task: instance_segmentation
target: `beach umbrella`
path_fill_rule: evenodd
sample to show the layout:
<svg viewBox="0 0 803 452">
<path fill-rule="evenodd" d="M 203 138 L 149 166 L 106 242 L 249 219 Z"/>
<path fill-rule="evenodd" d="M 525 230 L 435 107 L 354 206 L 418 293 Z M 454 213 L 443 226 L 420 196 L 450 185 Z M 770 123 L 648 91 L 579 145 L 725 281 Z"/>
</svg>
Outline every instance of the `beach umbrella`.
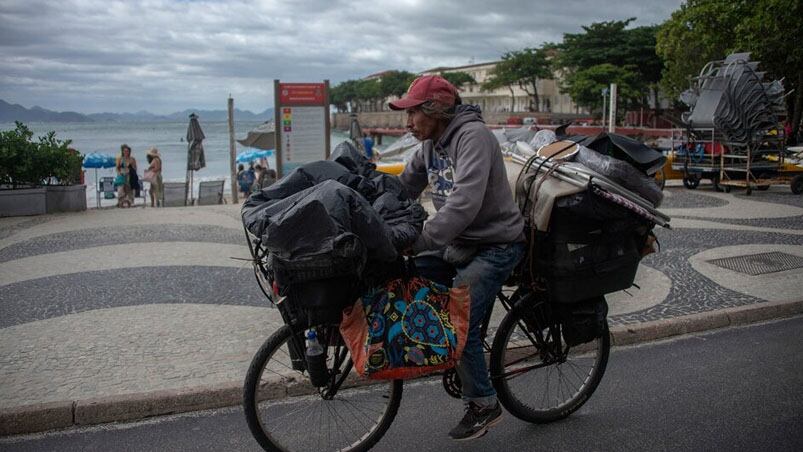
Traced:
<svg viewBox="0 0 803 452">
<path fill-rule="evenodd" d="M 185 189 L 185 201 L 187 197 L 187 190 L 190 194 L 190 205 L 193 205 L 193 172 L 205 167 L 205 156 L 202 142 L 205 137 L 198 120 L 198 116 L 193 113 L 189 116 L 190 120 L 186 137 L 188 145 L 188 157 L 187 170 L 189 178 L 189 184 Z"/>
<path fill-rule="evenodd" d="M 236 162 L 241 163 L 247 163 L 253 161 L 256 157 L 254 156 L 255 152 L 253 151 L 244 151 L 239 154 L 238 154 L 236 158 Z"/>
<path fill-rule="evenodd" d="M 237 142 L 246 147 L 255 148 L 266 150 L 273 150 L 275 147 L 275 128 L 273 122 L 268 121 L 248 132 L 247 137 L 244 139 L 237 140 Z"/>
<path fill-rule="evenodd" d="M 256 158 L 261 159 L 265 159 L 269 157 L 274 156 L 273 155 L 275 151 L 274 149 L 266 149 L 268 150 L 263 150 L 257 151 L 254 153 Z"/>
<path fill-rule="evenodd" d="M 95 184 L 98 185 L 98 179 L 97 170 L 100 168 L 108 168 L 115 167 L 115 157 L 107 154 L 95 153 L 89 153 L 84 158 L 82 165 L 85 168 L 90 168 L 95 170 Z M 100 208 L 100 196 L 96 194 L 97 207 Z M 99 193 L 100 189 L 99 184 L 96 188 L 96 192 Z"/>
<path fill-rule="evenodd" d="M 107 154 L 95 153 L 88 153 L 84 158 L 82 166 L 85 168 L 92 168 L 96 169 L 101 168 L 110 168 L 115 166 L 115 157 Z"/>
<path fill-rule="evenodd" d="M 241 152 L 236 158 L 237 163 L 247 163 L 256 160 L 273 156 L 275 151 L 273 148 L 268 150 L 249 150 Z"/>
</svg>

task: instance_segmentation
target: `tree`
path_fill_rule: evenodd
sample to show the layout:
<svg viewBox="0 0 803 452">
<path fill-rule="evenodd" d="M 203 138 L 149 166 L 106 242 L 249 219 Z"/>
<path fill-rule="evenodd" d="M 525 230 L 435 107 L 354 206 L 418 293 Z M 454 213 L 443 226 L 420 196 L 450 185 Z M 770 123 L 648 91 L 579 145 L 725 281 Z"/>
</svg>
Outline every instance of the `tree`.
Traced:
<svg viewBox="0 0 803 452">
<path fill-rule="evenodd" d="M 753 58 L 761 61 L 761 68 L 769 72 L 769 76 L 779 79 L 784 78 L 784 86 L 787 91 L 794 90 L 794 94 L 787 97 L 787 113 L 793 128 L 792 137 L 796 137 L 800 130 L 803 113 L 803 48 L 792 37 L 803 36 L 803 4 L 798 0 L 761 0 L 756 6 L 752 14 L 744 19 L 736 29 L 737 45 L 751 51 Z"/>
<path fill-rule="evenodd" d="M 658 29 L 657 52 L 665 60 L 661 85 L 673 98 L 689 87 L 689 78 L 697 75 L 707 62 L 724 59 L 728 54 L 737 51 L 751 51 L 751 58 L 761 62 L 761 70 L 767 70 L 771 78 L 783 79 L 786 91 L 794 89 L 796 94 L 787 98 L 787 112 L 791 120 L 794 134 L 800 130 L 803 107 L 803 50 L 794 37 L 803 35 L 803 6 L 799 0 L 688 0 Z"/>
<path fill-rule="evenodd" d="M 400 97 L 408 91 L 409 86 L 416 77 L 416 75 L 410 72 L 394 70 L 383 73 L 380 82 L 380 91 L 383 97 L 395 96 Z"/>
<path fill-rule="evenodd" d="M 459 71 L 452 72 L 447 72 L 439 74 L 448 81 L 458 89 L 467 84 L 475 84 L 476 80 L 469 74 L 465 72 Z"/>
<path fill-rule="evenodd" d="M 656 112 L 660 112 L 660 102 L 659 98 L 660 82 L 662 76 L 663 62 L 656 52 L 658 25 L 638 27 L 626 31 L 626 49 L 623 65 L 631 67 L 639 76 L 641 82 L 651 91 Z M 641 104 L 647 106 L 647 99 L 643 97 Z"/>
<path fill-rule="evenodd" d="M 592 111 L 600 110 L 602 98 L 601 92 L 611 84 L 616 82 L 619 102 L 624 107 L 618 112 L 623 112 L 640 103 L 643 93 L 637 73 L 631 68 L 624 68 L 607 63 L 604 63 L 574 72 L 568 75 L 564 88 L 577 105 L 585 107 Z"/>
<path fill-rule="evenodd" d="M 337 109 L 341 111 L 348 111 L 348 104 L 352 103 L 353 108 L 357 108 L 354 102 L 357 96 L 357 80 L 349 80 L 340 83 L 332 88 L 330 91 L 330 103 L 336 106 Z"/>
<path fill-rule="evenodd" d="M 481 89 L 487 91 L 492 91 L 500 88 L 507 87 L 509 90 L 511 98 L 511 111 L 515 103 L 515 94 L 513 88 L 517 82 L 514 76 L 513 70 L 507 66 L 511 65 L 508 61 L 502 60 L 490 71 L 488 79 L 481 85 Z"/>
<path fill-rule="evenodd" d="M 647 105 L 647 95 L 652 92 L 656 108 L 658 107 L 658 84 L 661 79 L 662 61 L 655 51 L 658 26 L 645 26 L 628 29 L 628 25 L 636 19 L 630 18 L 626 20 L 601 22 L 582 27 L 583 33 L 565 34 L 563 43 L 557 45 L 558 55 L 555 64 L 569 75 L 564 83 L 565 92 L 583 92 L 585 87 L 572 88 L 572 80 L 584 80 L 585 76 L 573 79 L 572 74 L 606 64 L 615 66 L 632 73 L 634 77 L 628 76 L 628 87 L 639 91 L 638 102 L 633 102 L 630 106 Z M 599 69 L 592 74 L 600 74 Z M 612 79 L 609 83 L 616 82 Z M 572 99 L 577 103 L 578 99 Z"/>
<path fill-rule="evenodd" d="M 713 60 L 721 60 L 732 51 L 736 49 L 736 29 L 745 17 L 749 16 L 753 2 L 745 0 L 687 0 L 667 21 L 660 26 L 657 36 L 656 52 L 663 59 L 664 63 L 661 85 L 669 97 L 676 99 L 681 92 L 689 88 L 689 78 L 697 75 L 706 63 Z"/>
<path fill-rule="evenodd" d="M 636 18 L 630 18 L 623 21 L 613 21 L 592 23 L 588 26 L 582 26 L 583 32 L 575 34 L 568 33 L 564 34 L 562 43 L 558 45 L 559 54 L 557 62 L 560 67 L 579 70 L 606 63 L 616 65 L 628 64 L 628 43 L 627 34 L 625 28 Z"/>
<path fill-rule="evenodd" d="M 512 99 L 514 101 L 513 86 L 518 85 L 530 98 L 529 111 L 538 111 L 540 106 L 537 84 L 538 79 L 552 78 L 551 65 L 547 57 L 547 51 L 543 48 L 526 48 L 519 51 L 508 52 L 503 55 L 501 60 L 490 74 L 490 78 L 484 85 L 484 89 L 495 89 L 506 85 L 510 90 Z"/>
<path fill-rule="evenodd" d="M 43 136 L 38 137 L 38 142 L 33 140 L 33 134 L 27 126 L 17 121 L 16 129 L 0 132 L 0 184 L 15 187 L 21 187 L 53 184 L 70 185 L 76 183 L 80 177 L 80 173 L 83 159 L 80 154 L 68 148 L 72 140 L 62 140 L 56 139 L 56 133 L 52 131 Z"/>
<path fill-rule="evenodd" d="M 377 109 L 376 104 L 383 99 L 380 86 L 380 81 L 376 79 L 371 79 L 367 80 L 363 79 L 356 82 L 355 91 L 356 89 L 356 99 L 359 103 L 360 107 L 360 111 L 376 111 Z"/>
<path fill-rule="evenodd" d="M 357 112 L 362 111 L 376 110 L 377 102 L 381 101 L 384 97 L 381 92 L 379 79 L 371 79 L 369 80 L 350 80 L 342 82 L 333 88 L 330 93 L 330 102 L 342 111 L 347 110 L 347 105 L 351 103 L 353 111 Z"/>
</svg>

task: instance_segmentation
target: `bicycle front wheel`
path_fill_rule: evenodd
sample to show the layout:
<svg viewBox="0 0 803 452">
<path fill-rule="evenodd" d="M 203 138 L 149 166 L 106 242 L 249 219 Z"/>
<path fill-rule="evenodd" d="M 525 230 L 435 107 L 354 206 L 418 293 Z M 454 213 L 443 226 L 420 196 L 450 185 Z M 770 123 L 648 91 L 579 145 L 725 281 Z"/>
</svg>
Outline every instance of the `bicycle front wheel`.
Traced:
<svg viewBox="0 0 803 452">
<path fill-rule="evenodd" d="M 545 423 L 565 418 L 582 406 L 594 392 L 602 378 L 608 361 L 610 342 L 607 326 L 603 335 L 591 342 L 571 347 L 565 343 L 558 327 L 551 325 L 549 307 L 542 303 L 511 310 L 501 322 L 494 339 L 490 361 L 492 381 L 502 405 L 513 415 L 528 422 Z"/>
<path fill-rule="evenodd" d="M 320 388 L 312 386 L 307 373 L 291 363 L 292 331 L 288 326 L 283 326 L 264 343 L 253 359 L 246 377 L 244 389 L 244 409 L 250 430 L 261 446 L 268 451 L 324 451 L 333 450 L 364 451 L 373 446 L 385 433 L 396 415 L 402 395 L 402 380 L 382 381 L 369 385 L 352 370 L 351 362 L 343 345 L 327 347 L 327 367 L 334 375 L 329 385 Z M 339 385 L 332 384 L 341 377 L 344 381 Z"/>
</svg>

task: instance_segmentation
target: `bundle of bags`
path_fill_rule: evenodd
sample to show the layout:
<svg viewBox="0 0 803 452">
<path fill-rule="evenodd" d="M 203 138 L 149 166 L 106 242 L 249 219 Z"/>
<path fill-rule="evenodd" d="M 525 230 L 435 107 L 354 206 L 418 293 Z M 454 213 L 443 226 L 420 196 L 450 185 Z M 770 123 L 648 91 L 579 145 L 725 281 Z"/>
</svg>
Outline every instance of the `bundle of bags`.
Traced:
<svg viewBox="0 0 803 452">
<path fill-rule="evenodd" d="M 297 168 L 274 184 L 250 196 L 241 209 L 243 223 L 250 233 L 261 239 L 261 246 L 268 250 L 268 265 L 282 293 L 294 292 L 295 298 L 306 307 L 337 313 L 356 299 L 355 292 L 372 269 L 385 267 L 397 261 L 399 250 L 409 248 L 419 235 L 427 215 L 422 206 L 410 198 L 396 177 L 382 173 L 348 142 L 343 142 L 335 148 L 330 161 L 317 161 Z"/>
<path fill-rule="evenodd" d="M 397 251 L 409 248 L 419 236 L 427 215 L 422 206 L 410 198 L 396 177 L 381 173 L 350 143 L 344 142 L 335 148 L 330 161 L 318 161 L 301 166 L 274 184 L 250 196 L 241 210 L 243 222 L 248 231 L 261 240 L 261 245 L 267 253 L 267 265 L 282 295 L 288 295 L 294 308 L 300 309 L 308 325 L 339 323 L 342 337 L 351 353 L 355 368 L 360 375 L 376 379 L 411 378 L 454 366 L 464 347 L 468 325 L 469 301 L 467 288 L 450 288 L 421 277 L 408 267 Z"/>
</svg>

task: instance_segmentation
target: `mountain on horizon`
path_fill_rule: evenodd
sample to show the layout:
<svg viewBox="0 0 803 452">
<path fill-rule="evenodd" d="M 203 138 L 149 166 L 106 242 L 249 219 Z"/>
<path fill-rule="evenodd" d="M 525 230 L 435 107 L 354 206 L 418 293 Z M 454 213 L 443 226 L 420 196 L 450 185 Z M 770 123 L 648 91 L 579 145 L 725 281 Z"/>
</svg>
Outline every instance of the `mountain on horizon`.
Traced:
<svg viewBox="0 0 803 452">
<path fill-rule="evenodd" d="M 36 106 L 29 109 L 17 104 L 10 104 L 0 99 L 0 122 L 11 122 L 15 121 L 28 122 L 91 122 L 92 120 L 84 115 L 76 112 L 56 112 Z"/>
<path fill-rule="evenodd" d="M 212 121 L 226 121 L 228 117 L 227 110 L 210 110 L 188 109 L 166 115 L 159 115 L 144 111 L 133 113 L 96 113 L 87 115 L 75 112 L 59 112 L 48 110 L 38 106 L 28 109 L 18 104 L 11 104 L 0 99 L 0 122 L 11 122 L 15 121 L 28 122 L 183 122 L 188 120 L 191 113 L 198 115 L 201 120 Z M 234 117 L 235 121 L 266 121 L 274 118 L 274 108 L 268 108 L 262 112 L 256 114 L 247 110 L 234 109 Z"/>
</svg>

